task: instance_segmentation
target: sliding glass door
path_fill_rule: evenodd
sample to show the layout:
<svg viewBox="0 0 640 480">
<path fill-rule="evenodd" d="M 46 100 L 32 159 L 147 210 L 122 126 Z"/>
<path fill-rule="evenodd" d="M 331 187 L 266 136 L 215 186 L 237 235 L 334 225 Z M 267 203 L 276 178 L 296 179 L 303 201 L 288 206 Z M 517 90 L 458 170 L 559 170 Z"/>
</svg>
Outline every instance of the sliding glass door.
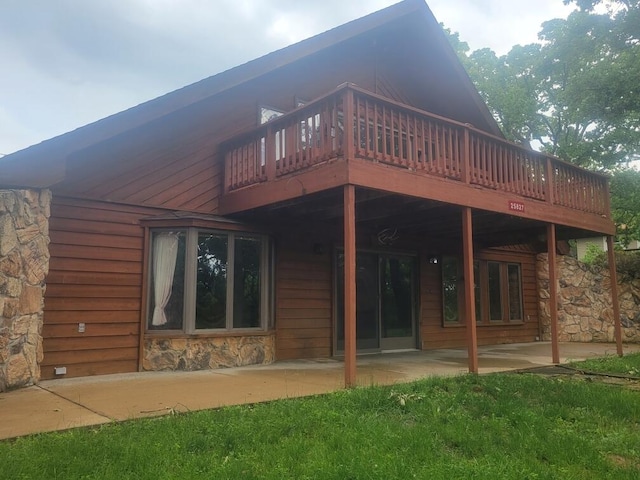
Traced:
<svg viewBox="0 0 640 480">
<path fill-rule="evenodd" d="M 415 261 L 414 257 L 367 252 L 358 252 L 356 260 L 356 342 L 358 351 L 371 351 L 415 348 Z M 338 252 L 336 273 L 337 277 L 336 347 L 339 352 L 344 351 L 344 255 Z"/>
</svg>

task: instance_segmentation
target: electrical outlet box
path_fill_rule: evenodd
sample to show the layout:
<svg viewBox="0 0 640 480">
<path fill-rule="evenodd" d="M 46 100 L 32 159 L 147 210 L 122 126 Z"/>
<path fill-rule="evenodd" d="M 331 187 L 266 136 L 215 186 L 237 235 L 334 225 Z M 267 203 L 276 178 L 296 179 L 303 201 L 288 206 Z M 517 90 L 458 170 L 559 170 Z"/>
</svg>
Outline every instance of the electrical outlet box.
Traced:
<svg viewBox="0 0 640 480">
<path fill-rule="evenodd" d="M 65 367 L 54 367 L 54 374 L 57 375 L 65 375 L 67 372 L 67 368 Z"/>
<path fill-rule="evenodd" d="M 79 323 L 78 326 L 78 332 L 80 333 L 84 333 L 85 331 L 85 323 Z"/>
</svg>

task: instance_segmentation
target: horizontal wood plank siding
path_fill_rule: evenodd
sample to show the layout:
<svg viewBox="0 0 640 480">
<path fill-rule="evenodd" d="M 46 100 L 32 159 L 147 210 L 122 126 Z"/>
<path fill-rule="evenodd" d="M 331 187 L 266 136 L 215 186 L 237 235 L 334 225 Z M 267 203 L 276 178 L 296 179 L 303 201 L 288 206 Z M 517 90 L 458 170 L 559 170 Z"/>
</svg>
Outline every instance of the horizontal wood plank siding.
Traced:
<svg viewBox="0 0 640 480">
<path fill-rule="evenodd" d="M 539 323 L 536 276 L 535 271 L 535 255 L 527 253 L 517 253 L 506 251 L 492 250 L 483 252 L 481 258 L 505 262 L 519 263 L 521 267 L 523 290 L 524 322 L 520 324 L 494 324 L 478 323 L 477 330 L 478 344 L 483 345 L 510 343 L 533 342 L 539 334 Z M 427 260 L 423 258 L 421 262 L 421 290 L 420 335 L 422 349 L 430 349 L 460 347 L 466 346 L 466 329 L 464 325 L 443 326 L 442 319 L 442 288 L 440 268 L 438 264 L 429 264 Z"/>
<path fill-rule="evenodd" d="M 141 217 L 158 214 L 158 210 L 53 196 L 50 222 L 51 256 L 45 301 L 43 335 L 44 358 L 41 367 L 43 379 L 55 378 L 54 367 L 67 367 L 66 377 L 137 371 L 140 324 L 143 248 L 143 230 L 139 223 Z M 84 324 L 84 333 L 78 331 L 80 322 Z"/>
<path fill-rule="evenodd" d="M 315 255 L 310 248 L 307 252 L 297 251 L 282 248 L 277 251 L 276 276 L 276 358 L 280 360 L 301 358 L 328 357 L 332 354 L 332 295 L 331 256 L 327 254 Z"/>
</svg>

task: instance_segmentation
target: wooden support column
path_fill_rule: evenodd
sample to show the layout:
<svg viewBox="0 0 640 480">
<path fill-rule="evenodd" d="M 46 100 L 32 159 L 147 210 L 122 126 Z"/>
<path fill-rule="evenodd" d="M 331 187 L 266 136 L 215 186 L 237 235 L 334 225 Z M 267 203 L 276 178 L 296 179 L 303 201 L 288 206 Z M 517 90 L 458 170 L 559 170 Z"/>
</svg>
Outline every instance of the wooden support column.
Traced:
<svg viewBox="0 0 640 480">
<path fill-rule="evenodd" d="M 464 292 L 466 321 L 469 373 L 478 373 L 478 362 L 477 341 L 474 282 L 473 257 L 473 237 L 472 214 L 471 208 L 465 206 L 462 211 L 463 243 Z"/>
<path fill-rule="evenodd" d="M 547 231 L 548 268 L 549 272 L 549 305 L 551 330 L 552 352 L 552 362 L 556 364 L 560 363 L 559 356 L 558 333 L 558 313 L 557 309 L 558 301 L 557 274 L 556 236 L 555 224 L 547 224 Z"/>
<path fill-rule="evenodd" d="M 345 341 L 344 350 L 345 387 L 349 388 L 356 386 L 356 246 L 355 223 L 355 187 L 351 185 L 344 185 L 344 310 L 344 337 Z"/>
<path fill-rule="evenodd" d="M 619 356 L 623 356 L 622 340 L 622 327 L 620 317 L 617 282 L 617 277 L 614 247 L 614 238 L 610 234 L 607 238 L 608 259 L 610 274 L 611 288 L 611 292 L 613 312 L 615 335 L 617 349 L 617 353 Z"/>
</svg>

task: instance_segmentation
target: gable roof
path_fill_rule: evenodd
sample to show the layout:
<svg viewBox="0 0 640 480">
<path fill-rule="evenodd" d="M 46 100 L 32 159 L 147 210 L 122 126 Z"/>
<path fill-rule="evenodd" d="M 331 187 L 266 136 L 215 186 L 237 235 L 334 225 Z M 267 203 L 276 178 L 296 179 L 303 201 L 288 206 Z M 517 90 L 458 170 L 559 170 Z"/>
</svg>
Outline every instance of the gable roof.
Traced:
<svg viewBox="0 0 640 480">
<path fill-rule="evenodd" d="M 256 79 L 353 38 L 397 21 L 407 21 L 414 29 L 416 18 L 422 31 L 418 33 L 435 42 L 434 48 L 440 51 L 463 85 L 465 100 L 476 109 L 477 117 L 484 125 L 475 125 L 496 135 L 502 136 L 500 129 L 467 74 L 441 28 L 424 0 L 404 0 L 399 3 L 241 65 L 92 123 L 9 155 L 0 160 L 0 186 L 17 186 L 46 187 L 54 185 L 64 179 L 67 158 L 75 152 L 98 144 L 126 132 L 152 122 Z M 414 51 L 417 61 L 422 56 L 427 64 L 426 45 Z"/>
</svg>

